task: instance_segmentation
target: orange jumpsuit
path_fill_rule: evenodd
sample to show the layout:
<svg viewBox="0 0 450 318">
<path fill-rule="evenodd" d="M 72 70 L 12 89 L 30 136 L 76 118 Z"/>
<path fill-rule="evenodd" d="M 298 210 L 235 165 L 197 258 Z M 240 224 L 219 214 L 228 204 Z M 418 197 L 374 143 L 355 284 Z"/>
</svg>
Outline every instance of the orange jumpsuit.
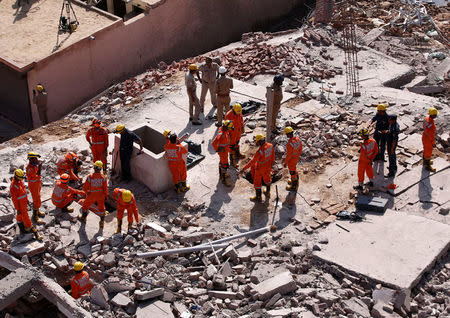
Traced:
<svg viewBox="0 0 450 318">
<path fill-rule="evenodd" d="M 236 151 L 236 146 L 238 146 L 242 134 L 243 124 L 244 126 L 243 117 L 241 113 L 237 114 L 232 110 L 231 110 L 227 112 L 225 116 L 225 120 L 230 120 L 233 124 L 234 130 L 230 131 L 231 144 L 231 148 Z"/>
<path fill-rule="evenodd" d="M 76 194 L 84 196 L 85 194 L 83 191 L 71 188 L 60 180 L 56 180 L 52 195 L 52 203 L 58 208 L 63 208 L 67 206 L 73 202 L 74 200 L 74 195 Z"/>
<path fill-rule="evenodd" d="M 72 297 L 76 299 L 80 298 L 81 296 L 85 294 L 89 294 L 92 287 L 92 283 L 91 285 L 89 274 L 85 271 L 80 272 L 82 273 L 77 273 L 71 281 Z"/>
<path fill-rule="evenodd" d="M 86 194 L 86 198 L 82 206 L 82 210 L 88 210 L 92 204 L 97 203 L 98 211 L 97 215 L 101 216 L 105 216 L 105 200 L 108 194 L 106 177 L 99 172 L 94 172 L 88 176 L 83 186 L 83 190 Z"/>
<path fill-rule="evenodd" d="M 376 142 L 372 137 L 368 139 L 363 141 L 360 150 L 360 155 L 358 163 L 358 182 L 363 184 L 364 180 L 364 173 L 366 173 L 370 180 L 374 178 L 374 174 L 372 165 L 372 161 L 373 161 L 378 152 L 378 146 Z"/>
<path fill-rule="evenodd" d="M 10 190 L 11 197 L 15 208 L 17 211 L 17 222 L 23 222 L 26 229 L 31 228 L 32 224 L 28 214 L 27 207 L 28 200 L 27 199 L 27 191 L 23 180 L 18 180 L 13 178 L 11 183 Z"/>
<path fill-rule="evenodd" d="M 128 223 L 131 224 L 133 223 L 133 216 L 137 223 L 139 220 L 138 208 L 133 194 L 132 193 L 132 198 L 130 202 L 124 202 L 122 198 L 122 194 L 125 189 L 114 188 L 113 198 L 117 200 L 117 219 L 121 221 L 124 215 L 124 210 L 127 210 L 127 215 Z"/>
<path fill-rule="evenodd" d="M 86 135 L 86 139 L 91 145 L 91 149 L 93 157 L 93 163 L 101 159 L 105 168 L 107 164 L 107 160 L 106 153 L 109 143 L 108 138 L 108 131 L 106 128 L 99 126 L 101 127 L 92 127 L 87 131 Z"/>
<path fill-rule="evenodd" d="M 73 160 L 69 159 L 68 154 L 66 154 L 65 157 L 62 157 L 58 160 L 57 165 L 57 172 L 60 176 L 65 173 L 69 174 L 70 180 L 72 180 L 78 181 L 80 179 L 75 175 L 73 170 L 77 168 Z"/>
<path fill-rule="evenodd" d="M 230 134 L 229 130 L 224 131 L 222 126 L 220 127 L 217 134 L 212 143 L 213 148 L 218 152 L 220 160 L 219 167 L 226 170 L 229 166 L 228 161 L 228 154 L 230 151 L 230 143 L 231 141 Z M 219 147 L 223 147 L 223 150 L 219 151 Z"/>
<path fill-rule="evenodd" d="M 167 158 L 169 161 L 169 167 L 171 171 L 173 179 L 174 184 L 177 184 L 181 182 L 185 182 L 187 177 L 187 171 L 186 164 L 182 158 L 183 154 L 187 154 L 188 150 L 180 144 L 167 143 L 164 148 L 166 153 Z"/>
<path fill-rule="evenodd" d="M 28 188 L 31 194 L 33 202 L 33 208 L 34 210 L 38 210 L 41 206 L 41 195 L 40 195 L 42 183 L 41 182 L 40 172 L 39 169 L 39 165 L 28 164 L 26 168 L 26 172 L 28 183 Z"/>
<path fill-rule="evenodd" d="M 433 147 L 435 144 L 435 136 L 436 128 L 433 117 L 427 116 L 426 117 L 423 122 L 423 133 L 422 137 L 423 149 L 423 155 L 424 159 L 431 159 Z"/>
<path fill-rule="evenodd" d="M 262 145 L 254 155 L 250 162 L 249 162 L 242 168 L 245 170 L 251 167 L 252 169 L 253 183 L 255 189 L 261 189 L 263 180 L 266 185 L 270 185 L 271 179 L 272 165 L 275 159 L 275 154 L 273 145 L 267 142 Z"/>
<path fill-rule="evenodd" d="M 296 167 L 302 152 L 302 143 L 299 137 L 295 136 L 288 140 L 286 152 L 286 155 L 285 162 L 288 167 L 292 180 L 294 180 L 298 179 L 298 176 Z"/>
</svg>

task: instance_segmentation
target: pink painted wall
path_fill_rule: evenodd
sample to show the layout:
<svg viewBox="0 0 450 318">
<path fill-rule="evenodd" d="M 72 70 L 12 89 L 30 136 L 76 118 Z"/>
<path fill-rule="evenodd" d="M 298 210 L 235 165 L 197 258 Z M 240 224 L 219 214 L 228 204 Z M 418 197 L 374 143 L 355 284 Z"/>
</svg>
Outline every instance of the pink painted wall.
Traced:
<svg viewBox="0 0 450 318">
<path fill-rule="evenodd" d="M 167 0 L 163 4 L 125 23 L 120 20 L 113 25 L 94 34 L 95 40 L 85 39 L 36 63 L 35 67 L 28 73 L 28 85 L 32 96 L 31 90 L 39 82 L 44 84 L 48 92 L 49 121 L 58 119 L 114 83 L 128 77 L 142 72 L 147 68 L 163 60 L 170 62 L 185 57 L 198 55 L 239 39 L 241 34 L 252 30 L 256 25 L 263 24 L 290 11 L 297 5 L 302 4 L 302 0 Z M 40 125 L 35 106 L 31 103 L 35 127 Z"/>
</svg>

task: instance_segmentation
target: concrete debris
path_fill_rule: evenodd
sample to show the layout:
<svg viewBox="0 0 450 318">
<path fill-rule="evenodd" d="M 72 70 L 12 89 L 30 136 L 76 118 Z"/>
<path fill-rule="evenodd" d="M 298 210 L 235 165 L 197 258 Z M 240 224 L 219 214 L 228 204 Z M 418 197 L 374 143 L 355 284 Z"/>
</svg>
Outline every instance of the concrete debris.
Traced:
<svg viewBox="0 0 450 318">
<path fill-rule="evenodd" d="M 258 296 L 259 300 L 266 300 L 273 296 L 274 294 L 279 293 L 284 295 L 292 292 L 297 289 L 297 285 L 290 272 L 284 272 L 260 283 L 253 287 Z"/>
<path fill-rule="evenodd" d="M 111 303 L 115 305 L 115 306 L 124 307 L 125 307 L 132 303 L 132 300 L 128 297 L 121 293 L 118 293 L 113 299 L 112 297 Z"/>
<path fill-rule="evenodd" d="M 102 285 L 98 285 L 94 286 L 90 293 L 91 297 L 91 302 L 99 306 L 104 309 L 109 309 L 109 299 L 108 294 L 105 289 Z"/>
<path fill-rule="evenodd" d="M 134 293 L 136 300 L 140 300 L 141 301 L 150 299 L 162 296 L 164 293 L 164 288 L 155 288 L 155 289 L 143 291 L 139 290 L 136 290 Z"/>
</svg>

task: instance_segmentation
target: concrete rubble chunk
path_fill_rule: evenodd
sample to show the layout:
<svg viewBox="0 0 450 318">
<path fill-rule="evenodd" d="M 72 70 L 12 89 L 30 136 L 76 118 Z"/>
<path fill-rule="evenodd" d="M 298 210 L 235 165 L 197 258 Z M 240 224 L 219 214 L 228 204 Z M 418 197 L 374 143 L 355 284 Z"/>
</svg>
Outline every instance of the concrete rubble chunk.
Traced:
<svg viewBox="0 0 450 318">
<path fill-rule="evenodd" d="M 332 304 L 340 299 L 340 297 L 333 292 L 331 291 L 324 291 L 317 293 L 316 297 L 320 300 L 325 303 L 329 306 L 333 305 Z"/>
<path fill-rule="evenodd" d="M 116 263 L 116 258 L 114 253 L 113 252 L 109 252 L 103 257 L 102 262 L 102 264 L 105 266 L 110 267 L 115 265 Z"/>
<path fill-rule="evenodd" d="M 254 289 L 257 293 L 260 300 L 266 300 L 276 294 L 276 293 L 285 294 L 295 291 L 297 287 L 296 283 L 289 271 L 286 271 L 264 281 L 255 286 Z"/>
<path fill-rule="evenodd" d="M 123 293 L 118 293 L 111 301 L 111 303 L 117 306 L 121 307 L 125 307 L 132 303 L 132 300 L 128 297 L 122 294 Z"/>
<path fill-rule="evenodd" d="M 236 292 L 226 291 L 215 290 L 211 290 L 207 292 L 209 296 L 221 299 L 238 299 L 237 294 Z"/>
<path fill-rule="evenodd" d="M 165 228 L 153 222 L 149 222 L 145 224 L 145 227 L 151 230 L 151 232 L 157 233 L 158 234 L 164 237 L 166 235 L 167 231 Z"/>
<path fill-rule="evenodd" d="M 108 294 L 109 293 L 115 293 L 119 292 L 132 290 L 135 288 L 133 284 L 126 282 L 120 280 L 120 279 L 116 277 L 112 277 L 107 280 L 103 282 L 104 287 Z"/>
<path fill-rule="evenodd" d="M 69 268 L 69 264 L 67 260 L 64 256 L 56 256 L 51 258 L 53 262 L 59 270 L 68 270 Z"/>
<path fill-rule="evenodd" d="M 150 301 L 143 303 L 139 304 L 136 313 L 136 318 L 175 318 L 175 316 L 173 315 L 170 303 L 166 303 L 158 300 L 156 301 Z"/>
<path fill-rule="evenodd" d="M 342 301 L 342 306 L 346 313 L 349 314 L 355 314 L 362 317 L 370 317 L 370 313 L 368 307 L 363 301 L 356 297 L 352 297 L 351 299 L 345 300 Z"/>
<path fill-rule="evenodd" d="M 15 245 L 10 250 L 12 254 L 17 256 L 20 257 L 25 256 L 23 255 L 31 256 L 42 253 L 45 251 L 45 244 L 42 242 L 36 241 L 32 241 L 26 243 Z"/>
<path fill-rule="evenodd" d="M 181 243 L 185 243 L 200 242 L 204 240 L 211 239 L 215 236 L 214 235 L 212 232 L 195 232 L 193 233 L 184 235 L 179 238 Z"/>
<path fill-rule="evenodd" d="M 197 297 L 208 294 L 207 293 L 207 290 L 203 288 L 191 288 L 189 287 L 183 290 L 183 291 L 186 296 L 191 297 Z"/>
<path fill-rule="evenodd" d="M 105 289 L 102 285 L 97 285 L 92 288 L 92 289 L 90 293 L 91 302 L 103 308 L 104 309 L 109 309 L 109 307 L 110 307 L 108 303 L 109 299 L 108 294 Z"/>
<path fill-rule="evenodd" d="M 216 267 L 212 264 L 208 265 L 204 272 L 204 275 L 206 279 L 211 279 L 217 272 L 217 271 Z"/>
<path fill-rule="evenodd" d="M 35 282 L 35 273 L 24 268 L 19 268 L 8 275 L 0 281 L 0 311 L 1 311 L 19 298 L 26 294 L 31 288 Z"/>
<path fill-rule="evenodd" d="M 134 293 L 136 299 L 141 301 L 150 299 L 158 297 L 163 295 L 164 293 L 164 288 L 155 288 L 155 289 L 143 291 L 139 290 L 136 290 Z"/>
</svg>

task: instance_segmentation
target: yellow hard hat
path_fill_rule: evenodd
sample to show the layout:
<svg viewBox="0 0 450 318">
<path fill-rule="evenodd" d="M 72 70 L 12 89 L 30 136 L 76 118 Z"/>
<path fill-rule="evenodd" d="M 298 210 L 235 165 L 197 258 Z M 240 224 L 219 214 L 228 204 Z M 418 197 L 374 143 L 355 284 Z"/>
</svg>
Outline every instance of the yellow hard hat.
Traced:
<svg viewBox="0 0 450 318">
<path fill-rule="evenodd" d="M 41 156 L 35 152 L 28 152 L 28 156 L 27 154 L 28 159 L 33 158 L 37 158 Z"/>
<path fill-rule="evenodd" d="M 132 194 L 130 190 L 124 190 L 122 193 L 122 197 L 123 201 L 127 203 L 131 201 L 132 197 Z"/>
<path fill-rule="evenodd" d="M 70 179 L 69 175 L 65 173 L 61 175 L 60 178 L 61 182 L 64 183 L 68 183 Z"/>
<path fill-rule="evenodd" d="M 255 141 L 258 142 L 261 140 L 265 139 L 265 136 L 262 134 L 257 134 L 255 137 Z"/>
<path fill-rule="evenodd" d="M 19 179 L 23 179 L 25 174 L 23 170 L 19 169 L 15 169 L 14 174 L 15 177 Z"/>
<path fill-rule="evenodd" d="M 44 88 L 43 87 L 43 86 L 39 84 L 39 85 L 36 86 L 36 90 L 39 92 L 42 92 Z"/>
<path fill-rule="evenodd" d="M 229 120 L 225 120 L 223 123 L 223 127 L 228 127 L 226 128 L 232 129 L 233 127 L 233 122 Z"/>
<path fill-rule="evenodd" d="M 284 133 L 287 134 L 292 133 L 294 130 L 292 127 L 288 126 L 286 128 L 285 126 Z"/>
<path fill-rule="evenodd" d="M 365 128 L 364 128 L 360 130 L 358 134 L 358 135 L 363 136 L 369 136 L 369 130 Z"/>
<path fill-rule="evenodd" d="M 170 129 L 166 129 L 165 131 L 164 129 L 163 136 L 166 137 L 171 133 L 171 130 Z"/>
<path fill-rule="evenodd" d="M 237 103 L 236 102 L 233 106 L 233 110 L 237 113 L 238 113 L 238 114 L 242 112 L 242 108 L 241 104 Z"/>
<path fill-rule="evenodd" d="M 190 64 L 189 66 L 189 70 L 197 70 L 198 69 L 196 64 Z"/>
<path fill-rule="evenodd" d="M 432 107 L 430 108 L 429 109 L 428 114 L 431 115 L 436 115 L 438 114 L 438 110 L 436 108 Z"/>
<path fill-rule="evenodd" d="M 387 104 L 379 104 L 377 107 L 377 111 L 386 111 L 387 107 Z"/>
<path fill-rule="evenodd" d="M 83 263 L 79 261 L 77 261 L 74 265 L 73 269 L 76 271 L 80 271 L 83 270 L 84 267 L 84 263 Z"/>
<path fill-rule="evenodd" d="M 94 163 L 94 167 L 103 168 L 103 162 L 99 160 L 98 160 Z"/>
<path fill-rule="evenodd" d="M 125 125 L 120 123 L 116 126 L 116 128 L 115 132 L 118 133 L 122 132 L 125 128 Z"/>
</svg>

